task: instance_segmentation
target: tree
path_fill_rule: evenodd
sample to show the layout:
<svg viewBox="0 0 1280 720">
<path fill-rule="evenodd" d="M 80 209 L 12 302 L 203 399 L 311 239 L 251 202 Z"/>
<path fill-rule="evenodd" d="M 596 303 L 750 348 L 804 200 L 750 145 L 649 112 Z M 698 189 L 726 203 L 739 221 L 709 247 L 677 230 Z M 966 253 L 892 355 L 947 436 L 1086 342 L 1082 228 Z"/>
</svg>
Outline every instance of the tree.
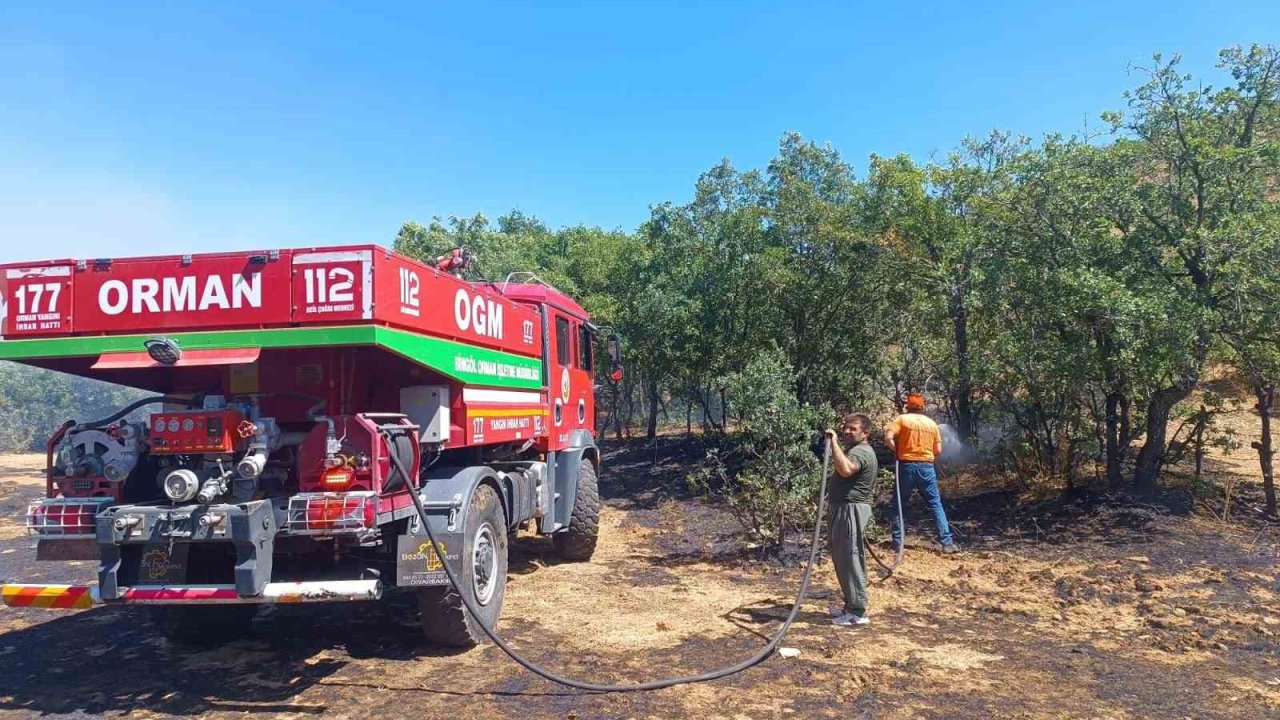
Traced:
<svg viewBox="0 0 1280 720">
<path fill-rule="evenodd" d="M 1007 375 L 990 385 L 1020 426 L 1040 445 L 1040 466 L 1047 470 L 1056 468 L 1055 454 L 1069 443 L 1075 456 L 1062 467 L 1072 468 L 1082 452 L 1102 452 L 1110 486 L 1120 487 L 1121 471 L 1133 433 L 1131 401 L 1174 369 L 1191 338 L 1178 334 L 1185 329 L 1183 299 L 1162 277 L 1153 277 L 1126 242 L 1124 231 L 1130 220 L 1115 214 L 1114 202 L 1131 188 L 1127 167 L 1113 147 L 1093 145 L 1088 139 L 1049 137 L 1036 148 L 1023 147 L 1001 162 L 1004 178 L 983 207 L 997 251 L 987 266 L 982 293 L 990 296 L 988 315 L 1003 325 L 990 331 L 998 351 L 993 365 Z M 1101 430 L 1087 432 L 1090 423 Z"/>
<path fill-rule="evenodd" d="M 109 416 L 124 406 L 151 393 L 116 385 L 9 362 L 0 362 L 0 452 L 25 452 L 43 449 L 45 440 L 64 422 L 72 419 L 83 422 Z M 138 420 L 136 413 L 130 420 Z"/>
<path fill-rule="evenodd" d="M 1117 216 L 1128 220 L 1117 225 L 1135 258 L 1142 260 L 1148 273 L 1160 277 L 1188 303 L 1181 318 L 1190 339 L 1161 385 L 1146 397 L 1146 439 L 1136 461 L 1134 484 L 1142 492 L 1153 491 L 1166 447 L 1168 418 L 1174 404 L 1186 397 L 1199 381 L 1222 330 L 1222 306 L 1229 289 L 1225 267 L 1259 240 L 1257 235 L 1239 231 L 1258 224 L 1257 215 L 1270 213 L 1277 170 L 1277 122 L 1280 118 L 1280 57 L 1275 47 L 1254 47 L 1247 51 L 1236 48 L 1223 51 L 1219 65 L 1231 72 L 1237 86 L 1221 91 L 1193 84 L 1191 76 L 1179 72 L 1177 56 L 1166 62 L 1157 54 L 1145 84 L 1128 94 L 1130 114 L 1109 113 L 1105 116 L 1117 138 L 1113 149 L 1129 169 L 1128 185 L 1134 191 L 1117 196 Z"/>
<path fill-rule="evenodd" d="M 812 517 L 817 493 L 823 480 L 818 472 L 820 464 L 809 448 L 809 434 L 832 414 L 828 410 L 804 405 L 799 402 L 789 381 L 794 373 L 783 352 L 768 348 L 753 357 L 743 368 L 726 379 L 733 400 L 732 412 L 739 422 L 737 432 L 721 445 L 710 450 L 704 470 L 689 479 L 695 489 L 720 493 L 738 521 L 770 551 L 783 551 L 791 532 L 806 525 Z"/>
<path fill-rule="evenodd" d="M 826 400 L 857 405 L 872 397 L 874 380 L 882 376 L 885 328 L 896 320 L 877 310 L 875 300 L 885 294 L 884 275 L 880 270 L 881 254 L 861 221 L 864 189 L 855 181 L 852 170 L 831 146 L 819 146 L 793 133 L 784 136 L 778 156 L 768 165 L 768 210 L 762 271 L 767 273 L 775 292 L 766 295 L 776 345 L 786 352 L 795 371 L 797 395 L 803 404 L 817 404 Z"/>
<path fill-rule="evenodd" d="M 974 288 L 991 246 L 977 208 L 994 178 L 994 168 L 1007 154 L 1007 137 L 995 134 L 987 143 L 967 143 L 963 152 L 952 153 L 946 165 L 917 166 L 907 155 L 885 158 L 872 155 L 868 187 L 868 223 L 888 249 L 891 260 L 884 268 L 891 277 L 890 291 L 898 333 L 894 343 L 922 357 L 929 377 L 937 377 L 946 384 L 950 409 L 962 440 L 973 444 L 978 431 L 973 374 L 974 362 L 970 318 L 979 299 Z M 927 378 L 907 378 L 907 383 L 922 386 Z"/>
<path fill-rule="evenodd" d="M 1277 516 L 1272 418 L 1275 409 L 1276 387 L 1280 380 L 1280 252 L 1280 210 L 1273 205 L 1270 213 L 1258 213 L 1254 218 L 1259 223 L 1256 227 L 1239 229 L 1241 233 L 1255 237 L 1256 241 L 1248 245 L 1246 251 L 1236 256 L 1225 268 L 1230 279 L 1227 295 L 1222 305 L 1225 338 L 1231 352 L 1231 358 L 1240 370 L 1255 398 L 1260 421 L 1260 439 L 1251 445 L 1258 453 L 1267 513 Z"/>
</svg>

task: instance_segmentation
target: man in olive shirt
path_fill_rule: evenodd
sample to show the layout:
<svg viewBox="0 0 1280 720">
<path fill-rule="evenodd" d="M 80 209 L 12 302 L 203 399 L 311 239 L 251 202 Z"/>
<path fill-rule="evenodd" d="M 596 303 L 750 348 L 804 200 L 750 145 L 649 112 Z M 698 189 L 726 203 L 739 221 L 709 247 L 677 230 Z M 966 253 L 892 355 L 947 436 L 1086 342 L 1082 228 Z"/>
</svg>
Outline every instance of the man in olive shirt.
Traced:
<svg viewBox="0 0 1280 720">
<path fill-rule="evenodd" d="M 867 441 L 871 433 L 871 421 L 866 415 L 855 413 L 844 416 L 841 433 L 852 445 L 846 454 L 835 431 L 828 428 L 826 433 L 831 449 L 832 474 L 828 480 L 831 505 L 829 528 L 832 557 L 844 600 L 844 607 L 832 609 L 834 624 L 842 626 L 867 625 L 867 586 L 868 578 L 862 538 L 870 519 L 873 488 L 878 469 L 875 453 Z"/>
</svg>

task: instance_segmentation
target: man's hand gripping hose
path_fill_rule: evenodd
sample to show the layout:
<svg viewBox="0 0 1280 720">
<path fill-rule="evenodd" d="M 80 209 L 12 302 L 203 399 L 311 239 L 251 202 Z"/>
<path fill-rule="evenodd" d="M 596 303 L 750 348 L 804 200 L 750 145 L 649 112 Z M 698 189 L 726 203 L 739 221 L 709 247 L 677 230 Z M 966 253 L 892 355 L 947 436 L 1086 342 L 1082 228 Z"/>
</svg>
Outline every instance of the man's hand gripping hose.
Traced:
<svg viewBox="0 0 1280 720">
<path fill-rule="evenodd" d="M 503 640 L 497 633 L 482 622 L 477 623 L 489 639 L 517 663 L 534 674 L 561 685 L 592 692 L 621 692 L 653 690 L 679 685 L 715 680 L 741 672 L 768 659 L 784 638 L 805 600 L 818 553 L 822 520 L 825 515 L 830 457 L 830 446 L 828 442 L 824 451 L 818 510 L 815 521 L 809 558 L 796 599 L 784 623 L 767 645 L 756 654 L 734 665 L 697 675 L 664 679 L 632 684 L 604 684 L 581 681 L 563 677 L 522 657 Z M 448 562 L 443 562 L 442 566 L 450 584 L 459 595 L 471 617 L 480 618 L 481 614 Z M 421 484 L 420 478 L 417 487 L 412 487 L 409 493 L 423 527 L 433 547 L 438 547 L 432 532 L 430 522 L 419 495 Z M 406 480 L 412 477 L 395 453 L 389 457 Z"/>
</svg>

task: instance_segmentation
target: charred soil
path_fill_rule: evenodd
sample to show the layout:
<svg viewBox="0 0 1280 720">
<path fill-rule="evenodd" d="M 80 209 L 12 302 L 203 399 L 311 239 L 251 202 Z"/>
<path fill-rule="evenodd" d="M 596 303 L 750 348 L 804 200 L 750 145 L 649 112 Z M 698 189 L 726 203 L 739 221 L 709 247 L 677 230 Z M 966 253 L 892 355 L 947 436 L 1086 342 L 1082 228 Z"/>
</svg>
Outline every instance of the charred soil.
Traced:
<svg viewBox="0 0 1280 720">
<path fill-rule="evenodd" d="M 210 650 L 169 645 L 137 608 L 98 608 L 77 612 L 0 609 L 0 715 L 130 715 L 437 716 L 536 718 L 658 717 L 795 718 L 1280 718 L 1280 529 L 1265 523 L 1225 525 L 1205 514 L 1123 502 L 1028 502 L 1024 496 L 953 476 L 942 485 L 966 552 L 942 556 L 926 538 L 930 524 L 918 516 L 910 524 L 907 561 L 895 576 L 872 585 L 872 625 L 857 629 L 832 627 L 825 610 L 838 596 L 827 558 L 816 573 L 813 591 L 784 645 L 802 651 L 714 683 L 636 694 L 589 694 L 565 689 L 528 674 L 488 644 L 463 653 L 433 649 L 419 640 L 411 602 L 270 608 L 258 614 L 247 637 Z M 702 671 L 745 658 L 776 629 L 790 606 L 802 569 L 756 561 L 724 508 L 687 493 L 683 478 L 700 456 L 697 441 L 665 437 L 656 448 L 639 442 L 608 444 L 599 486 L 604 500 L 599 548 L 589 564 L 558 563 L 549 542 L 528 538 L 515 542 L 501 632 L 527 657 L 572 676 L 606 682 L 634 681 Z M 41 495 L 40 457 L 0 457 L 0 581 L 88 582 L 94 564 L 37 563 L 20 526 L 25 503 Z"/>
</svg>

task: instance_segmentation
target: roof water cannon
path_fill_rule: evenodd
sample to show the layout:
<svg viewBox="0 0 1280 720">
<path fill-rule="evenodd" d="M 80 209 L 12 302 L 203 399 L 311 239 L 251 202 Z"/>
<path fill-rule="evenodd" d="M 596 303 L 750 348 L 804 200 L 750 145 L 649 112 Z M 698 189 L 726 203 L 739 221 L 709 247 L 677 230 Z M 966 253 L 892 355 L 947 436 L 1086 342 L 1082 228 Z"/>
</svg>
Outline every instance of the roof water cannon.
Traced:
<svg viewBox="0 0 1280 720">
<path fill-rule="evenodd" d="M 435 263 L 435 267 L 439 270 L 460 277 L 465 269 L 469 266 L 474 259 L 474 254 L 469 248 L 463 247 L 459 247 L 454 249 L 448 254 L 436 258 Z"/>
</svg>

